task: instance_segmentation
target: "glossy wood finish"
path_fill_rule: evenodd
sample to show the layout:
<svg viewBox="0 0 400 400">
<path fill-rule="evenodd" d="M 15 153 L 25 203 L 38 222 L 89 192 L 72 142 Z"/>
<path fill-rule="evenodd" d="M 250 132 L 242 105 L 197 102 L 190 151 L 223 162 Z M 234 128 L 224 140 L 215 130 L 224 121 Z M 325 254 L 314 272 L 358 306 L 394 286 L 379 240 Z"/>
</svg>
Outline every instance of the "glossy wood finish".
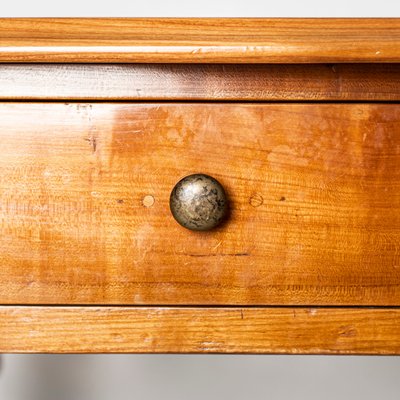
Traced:
<svg viewBox="0 0 400 400">
<path fill-rule="evenodd" d="M 313 63 L 336 62 L 400 62 L 400 20 L 395 18 L 335 19 L 256 19 L 225 19 L 215 18 L 195 19 L 191 18 L 181 19 L 128 19 L 49 19 L 0 19 L 0 62 L 91 62 L 202 63 Z"/>
<path fill-rule="evenodd" d="M 212 308 L 82 307 L 4 307 L 0 308 L 0 352 L 101 353 L 238 353 L 341 354 L 400 354 L 400 309 L 374 309 L 268 308 Z"/>
<path fill-rule="evenodd" d="M 274 64 L 253 65 L 173 64 L 21 64 L 0 64 L 0 99 L 37 100 L 186 100 L 271 101 L 319 100 L 330 101 L 383 101 L 398 100 L 400 96 L 400 64 L 330 64 L 294 65 Z"/>
<path fill-rule="evenodd" d="M 4 103 L 0 105 L 0 205 L 0 304 L 138 304 L 293 305 L 400 305 L 400 104 L 120 104 Z M 221 182 L 230 197 L 231 215 L 224 225 L 211 232 L 190 232 L 177 224 L 169 212 L 169 193 L 180 177 L 196 172 L 210 174 Z"/>
</svg>

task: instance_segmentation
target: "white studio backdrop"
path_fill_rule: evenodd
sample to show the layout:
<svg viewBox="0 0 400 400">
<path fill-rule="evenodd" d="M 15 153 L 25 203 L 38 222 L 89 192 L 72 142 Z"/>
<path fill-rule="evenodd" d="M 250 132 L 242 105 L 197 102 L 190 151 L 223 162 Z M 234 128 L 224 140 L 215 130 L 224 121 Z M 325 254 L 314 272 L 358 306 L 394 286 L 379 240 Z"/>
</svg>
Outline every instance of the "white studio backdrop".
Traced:
<svg viewBox="0 0 400 400">
<path fill-rule="evenodd" d="M 378 1 L 364 0 L 274 0 L 203 0 L 199 1 L 181 0 L 141 0 L 111 0 L 107 1 L 81 0 L 66 0 L 62 1 L 46 0 L 0 0 L 0 17 L 7 17 L 156 17 L 400 17 L 400 0 L 382 0 Z"/>
<path fill-rule="evenodd" d="M 261 399 L 332 400 L 374 400 L 379 399 L 400 400 L 400 357 L 292 356 L 260 356 L 116 355 L 1 355 L 0 360 L 0 400 L 129 400 L 133 399 L 150 400 L 223 400 Z M 96 1 L 78 0 L 56 1 L 44 0 L 0 0 L 0 17 L 400 17 L 400 0 L 369 1 L 365 0 L 338 0 L 334 1 L 312 0 L 245 1 L 227 0 L 177 1 L 147 0 L 141 1 L 129 0 Z"/>
</svg>

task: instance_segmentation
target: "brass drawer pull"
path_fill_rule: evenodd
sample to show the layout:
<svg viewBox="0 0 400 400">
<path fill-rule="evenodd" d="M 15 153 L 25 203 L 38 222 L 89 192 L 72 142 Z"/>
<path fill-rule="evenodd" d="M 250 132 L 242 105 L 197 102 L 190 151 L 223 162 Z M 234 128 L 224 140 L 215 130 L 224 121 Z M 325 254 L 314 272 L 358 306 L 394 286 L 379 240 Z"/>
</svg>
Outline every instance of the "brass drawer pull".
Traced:
<svg viewBox="0 0 400 400">
<path fill-rule="evenodd" d="M 217 180 L 210 176 L 203 174 L 194 174 L 186 177 L 179 181 L 172 190 L 170 197 L 170 208 L 173 216 L 179 224 L 188 229 L 198 231 L 205 231 L 210 230 L 220 224 L 227 214 L 228 204 L 225 192 L 222 186 Z"/>
</svg>

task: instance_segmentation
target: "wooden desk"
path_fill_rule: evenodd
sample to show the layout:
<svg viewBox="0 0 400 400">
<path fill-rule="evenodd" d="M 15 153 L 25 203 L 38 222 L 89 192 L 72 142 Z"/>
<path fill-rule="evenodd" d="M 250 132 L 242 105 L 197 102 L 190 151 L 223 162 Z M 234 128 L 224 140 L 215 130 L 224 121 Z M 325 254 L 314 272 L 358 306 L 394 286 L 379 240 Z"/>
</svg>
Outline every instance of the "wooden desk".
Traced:
<svg viewBox="0 0 400 400">
<path fill-rule="evenodd" d="M 400 354 L 400 90 L 400 19 L 0 19 L 0 352 L 229 353 Z M 180 179 L 195 172 L 213 176 L 224 186 L 230 209 L 223 223 L 211 231 L 191 231 L 177 224 L 170 211 L 170 192 Z"/>
</svg>

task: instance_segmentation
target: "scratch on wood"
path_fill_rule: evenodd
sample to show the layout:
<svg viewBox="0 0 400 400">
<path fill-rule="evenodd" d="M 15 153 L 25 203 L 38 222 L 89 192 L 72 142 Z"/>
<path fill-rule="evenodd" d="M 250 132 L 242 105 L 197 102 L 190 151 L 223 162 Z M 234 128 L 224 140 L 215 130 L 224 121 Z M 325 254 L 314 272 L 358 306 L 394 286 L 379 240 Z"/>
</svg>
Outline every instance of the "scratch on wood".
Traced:
<svg viewBox="0 0 400 400">
<path fill-rule="evenodd" d="M 341 326 L 338 333 L 339 337 L 355 337 L 357 334 L 357 330 L 351 325 L 344 325 L 346 326 Z"/>
<path fill-rule="evenodd" d="M 95 137 L 92 138 L 92 143 L 93 153 L 96 152 L 97 145 L 97 141 Z"/>
<path fill-rule="evenodd" d="M 222 241 L 220 241 L 217 245 L 212 248 L 212 250 L 216 250 L 222 243 Z"/>
<path fill-rule="evenodd" d="M 92 137 L 83 139 L 86 141 L 91 145 L 93 153 L 95 153 L 97 148 L 97 141 L 95 137 L 94 136 Z"/>
</svg>

